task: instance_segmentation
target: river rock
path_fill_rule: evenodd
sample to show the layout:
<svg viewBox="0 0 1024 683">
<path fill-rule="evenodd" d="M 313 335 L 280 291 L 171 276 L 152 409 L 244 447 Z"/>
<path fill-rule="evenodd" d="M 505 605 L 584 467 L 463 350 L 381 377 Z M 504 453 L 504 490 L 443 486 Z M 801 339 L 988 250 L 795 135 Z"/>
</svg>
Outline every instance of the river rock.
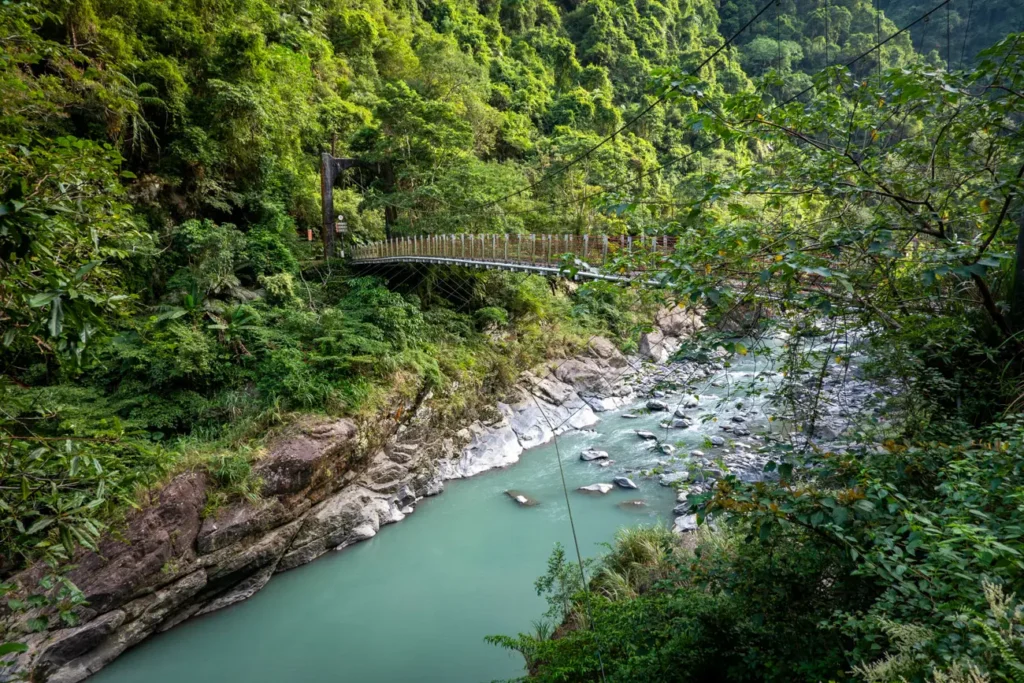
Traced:
<svg viewBox="0 0 1024 683">
<path fill-rule="evenodd" d="M 700 314 L 696 310 L 678 307 L 666 308 L 659 311 L 655 319 L 655 325 L 666 335 L 677 338 L 686 339 L 691 337 L 705 327 Z"/>
<path fill-rule="evenodd" d="M 646 409 L 653 411 L 666 411 L 670 408 L 667 403 L 661 400 L 649 400 L 646 404 Z"/>
<path fill-rule="evenodd" d="M 657 436 L 653 433 L 649 431 L 643 430 L 634 430 L 638 437 L 644 440 L 657 440 Z"/>
<path fill-rule="evenodd" d="M 463 477 L 469 477 L 488 470 L 513 464 L 518 461 L 524 449 L 519 440 L 518 436 L 507 421 L 503 421 L 496 426 L 488 427 L 476 422 L 471 429 L 473 435 L 469 444 L 463 449 L 461 457 L 455 464 L 457 472 Z"/>
<path fill-rule="evenodd" d="M 592 362 L 587 362 L 577 359 L 569 359 L 559 364 L 555 372 L 558 379 L 572 387 L 579 395 L 592 396 L 610 396 L 617 391 L 608 380 L 608 373 L 597 366 Z"/>
<path fill-rule="evenodd" d="M 590 493 L 606 494 L 611 491 L 614 487 L 612 484 L 602 482 L 579 487 L 577 490 Z"/>
<path fill-rule="evenodd" d="M 616 485 L 622 488 L 629 489 L 638 489 L 639 487 L 630 478 L 623 476 L 616 476 L 613 480 Z"/>
<path fill-rule="evenodd" d="M 614 464 L 615 460 L 603 460 L 598 462 L 598 466 L 602 468 L 605 468 L 610 466 Z"/>
<path fill-rule="evenodd" d="M 730 418 L 732 422 L 737 423 L 743 423 L 747 420 L 744 416 L 740 415 L 735 415 Z"/>
<path fill-rule="evenodd" d="M 287 552 L 280 562 L 279 570 L 286 570 L 306 563 L 333 548 L 342 548 L 369 537 L 376 533 L 381 525 L 400 520 L 403 516 L 391 497 L 357 485 L 347 487 L 310 510 Z"/>
<path fill-rule="evenodd" d="M 659 328 L 641 335 L 638 346 L 638 351 L 640 356 L 655 363 L 660 364 L 667 362 L 678 349 L 681 343 L 675 338 L 665 335 Z"/>
<path fill-rule="evenodd" d="M 689 473 L 686 471 L 681 471 L 677 472 L 673 472 L 660 475 L 659 482 L 662 486 L 671 486 L 678 482 L 686 480 Z"/>
<path fill-rule="evenodd" d="M 690 509 L 690 506 L 688 502 L 685 502 L 685 497 L 682 503 L 681 502 L 673 508 L 672 513 L 677 516 L 688 514 Z"/>
<path fill-rule="evenodd" d="M 725 445 L 726 441 L 723 437 L 715 435 L 709 437 L 709 440 L 713 446 L 717 447 L 721 447 Z"/>
<path fill-rule="evenodd" d="M 641 416 L 635 414 L 629 413 L 623 413 L 620 417 L 624 418 L 625 419 L 637 419 Z"/>
<path fill-rule="evenodd" d="M 514 490 L 508 490 L 504 493 L 511 499 L 519 505 L 523 507 L 530 507 L 538 505 L 540 503 L 531 497 L 520 491 Z"/>
<path fill-rule="evenodd" d="M 629 500 L 618 503 L 618 507 L 627 510 L 635 510 L 640 508 L 644 508 L 647 506 L 647 502 L 641 499 L 632 499 L 634 500 Z"/>
<path fill-rule="evenodd" d="M 672 455 L 676 450 L 675 446 L 665 443 L 661 443 L 658 447 L 663 453 L 668 455 Z"/>
<path fill-rule="evenodd" d="M 686 429 L 692 426 L 692 422 L 688 419 L 680 419 L 678 418 L 673 420 L 671 424 L 672 427 L 678 429 Z"/>
<path fill-rule="evenodd" d="M 676 517 L 672 530 L 679 534 L 681 534 L 695 531 L 698 527 L 697 518 L 697 514 L 683 514 L 683 515 Z"/>
<path fill-rule="evenodd" d="M 612 368 L 625 368 L 630 364 L 626 358 L 612 342 L 603 337 L 598 336 L 592 338 L 588 344 L 591 354 L 596 358 Z"/>
</svg>

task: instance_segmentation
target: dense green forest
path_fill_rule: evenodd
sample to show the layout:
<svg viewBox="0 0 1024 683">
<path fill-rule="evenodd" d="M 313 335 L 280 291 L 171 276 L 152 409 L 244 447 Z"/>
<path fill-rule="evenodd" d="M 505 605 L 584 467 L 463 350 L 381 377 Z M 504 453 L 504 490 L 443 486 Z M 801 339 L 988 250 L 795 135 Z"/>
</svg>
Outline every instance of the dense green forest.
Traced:
<svg viewBox="0 0 1024 683">
<path fill-rule="evenodd" d="M 1024 670 L 1021 609 L 1012 594 L 1024 592 L 1024 425 L 1019 421 L 1024 321 L 1022 210 L 1024 76 L 1024 7 L 1009 0 L 955 0 L 874 50 L 937 3 L 857 0 L 666 0 L 293 0 L 47 0 L 5 2 L 0 13 L 0 579 L 41 558 L 58 569 L 81 547 L 91 547 L 144 490 L 184 467 L 205 468 L 220 487 L 210 505 L 256 493 L 250 467 L 268 433 L 307 412 L 369 417 L 431 390 L 443 399 L 452 425 L 499 399 L 520 371 L 542 359 L 567 355 L 601 333 L 631 351 L 664 294 L 706 308 L 710 322 L 739 308 L 769 310 L 753 337 L 866 334 L 872 362 L 864 371 L 898 385 L 887 424 L 863 425 L 857 456 L 788 451 L 777 453 L 773 480 L 752 485 L 725 476 L 716 490 L 690 501 L 694 510 L 721 522 L 688 551 L 659 529 L 628 532 L 595 564 L 589 592 L 572 563 L 557 555 L 538 587 L 553 598 L 549 631 L 494 640 L 522 652 L 538 680 L 1020 681 Z M 388 279 L 322 256 L 318 161 L 324 150 L 361 162 L 334 195 L 355 244 L 405 234 L 498 232 L 676 236 L 680 247 L 661 267 L 671 286 L 661 294 L 596 283 L 571 288 L 516 274 L 418 270 Z M 796 342 L 787 358 L 787 405 L 801 419 L 818 409 L 809 371 L 849 359 Z"/>
</svg>

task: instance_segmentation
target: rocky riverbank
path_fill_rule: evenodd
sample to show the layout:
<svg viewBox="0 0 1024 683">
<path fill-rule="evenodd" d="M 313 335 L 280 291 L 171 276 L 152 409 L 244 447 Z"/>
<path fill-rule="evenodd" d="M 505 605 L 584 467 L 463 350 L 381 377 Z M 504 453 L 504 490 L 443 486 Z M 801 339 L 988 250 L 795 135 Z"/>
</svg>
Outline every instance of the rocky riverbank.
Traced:
<svg viewBox="0 0 1024 683">
<path fill-rule="evenodd" d="M 175 477 L 126 520 L 124 527 L 103 542 L 98 552 L 82 553 L 68 577 L 83 592 L 87 605 L 78 609 L 79 624 L 18 637 L 29 647 L 0 678 L 72 683 L 86 679 L 132 646 L 191 617 L 218 610 L 251 597 L 277 573 L 305 564 L 329 551 L 341 549 L 374 536 L 380 528 L 413 514 L 419 500 L 442 492 L 446 480 L 471 476 L 516 462 L 524 450 L 550 441 L 555 435 L 596 424 L 599 413 L 616 409 L 651 391 L 664 375 L 652 362 L 664 362 L 681 338 L 700 328 L 700 317 L 681 309 L 660 315 L 657 327 L 641 339 L 641 357 L 626 357 L 607 339 L 593 338 L 584 354 L 522 373 L 509 402 L 498 405 L 495 420 L 475 422 L 453 434 L 437 434 L 431 426 L 432 407 L 429 395 L 412 407 L 381 449 L 368 447 L 356 423 L 347 419 L 305 421 L 273 441 L 254 468 L 263 485 L 258 502 L 241 500 L 204 515 L 210 483 L 202 472 L 185 472 Z M 13 579 L 31 590 L 47 570 L 36 566 Z M 689 373 L 708 374 L 712 369 L 693 364 Z M 20 621 L 38 614 L 18 615 Z"/>
</svg>

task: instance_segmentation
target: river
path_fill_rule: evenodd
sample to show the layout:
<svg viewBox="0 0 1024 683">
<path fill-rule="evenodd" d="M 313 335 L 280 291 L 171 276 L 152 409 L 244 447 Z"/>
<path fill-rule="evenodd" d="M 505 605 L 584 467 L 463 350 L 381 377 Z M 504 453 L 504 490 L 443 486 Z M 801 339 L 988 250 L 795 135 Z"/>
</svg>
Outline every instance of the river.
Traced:
<svg viewBox="0 0 1024 683">
<path fill-rule="evenodd" d="M 250 600 L 183 624 L 138 645 L 89 680 L 93 683 L 222 683 L 229 681 L 252 683 L 315 683 L 417 681 L 432 683 L 478 682 L 517 677 L 525 670 L 520 656 L 484 643 L 483 636 L 530 631 L 547 606 L 533 590 L 533 580 L 542 573 L 555 543 L 560 541 L 574 558 L 572 540 L 554 442 L 526 451 L 516 466 L 449 483 L 441 496 L 421 501 L 415 513 L 403 522 L 385 527 L 373 539 L 277 576 Z M 719 433 L 713 423 L 682 430 L 664 430 L 658 425 L 669 414 L 656 412 L 633 420 L 621 417 L 631 408 L 604 414 L 592 432 L 572 432 L 558 438 L 581 551 L 588 556 L 598 555 L 620 526 L 671 521 L 676 492 L 653 479 L 631 473 L 640 490 L 617 489 L 604 496 L 574 491 L 579 486 L 606 480 L 626 469 L 648 467 L 667 456 L 652 450 L 632 430 L 647 429 L 684 449 L 705 447 L 704 435 Z M 579 452 L 588 445 L 610 452 L 617 464 L 604 469 L 579 459 Z M 540 502 L 535 507 L 520 507 L 503 492 L 518 489 Z M 718 379 L 736 379 L 754 368 L 748 359 Z M 619 503 L 637 499 L 646 500 L 646 507 L 624 509 Z M 722 393 L 725 389 L 704 388 L 703 393 Z M 678 397 L 667 398 L 673 408 Z"/>
</svg>

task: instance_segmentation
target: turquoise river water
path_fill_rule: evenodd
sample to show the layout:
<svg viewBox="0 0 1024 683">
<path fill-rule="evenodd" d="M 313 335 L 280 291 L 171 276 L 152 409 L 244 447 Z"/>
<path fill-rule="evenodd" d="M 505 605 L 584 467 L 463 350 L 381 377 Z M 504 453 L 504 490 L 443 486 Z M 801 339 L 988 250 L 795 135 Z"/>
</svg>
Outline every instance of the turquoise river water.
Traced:
<svg viewBox="0 0 1024 683">
<path fill-rule="evenodd" d="M 449 483 L 443 495 L 420 502 L 417 511 L 402 522 L 384 527 L 375 538 L 277 576 L 250 600 L 183 624 L 138 645 L 91 679 L 89 683 L 220 683 L 239 680 L 248 683 L 319 683 L 415 681 L 434 683 L 480 682 L 516 677 L 525 671 L 521 657 L 485 643 L 484 635 L 528 632 L 547 607 L 532 587 L 557 541 L 574 557 L 570 527 L 558 469 L 554 442 L 525 452 L 516 466 Z M 632 430 L 645 429 L 665 434 L 658 426 L 665 412 L 625 420 L 624 411 L 604 413 L 594 432 L 571 432 L 558 439 L 582 553 L 597 556 L 619 527 L 661 520 L 671 524 L 674 490 L 633 473 L 639 491 L 617 489 L 604 496 L 575 492 L 577 486 L 608 480 L 625 469 L 649 466 L 665 455 L 650 451 Z M 701 447 L 707 426 L 671 431 L 670 441 L 689 448 Z M 579 459 L 580 450 L 591 445 L 610 452 L 617 464 L 604 469 Z M 540 502 L 536 507 L 520 507 L 503 493 L 510 488 L 522 491 Z M 646 507 L 623 509 L 620 502 L 645 499 Z"/>
</svg>

